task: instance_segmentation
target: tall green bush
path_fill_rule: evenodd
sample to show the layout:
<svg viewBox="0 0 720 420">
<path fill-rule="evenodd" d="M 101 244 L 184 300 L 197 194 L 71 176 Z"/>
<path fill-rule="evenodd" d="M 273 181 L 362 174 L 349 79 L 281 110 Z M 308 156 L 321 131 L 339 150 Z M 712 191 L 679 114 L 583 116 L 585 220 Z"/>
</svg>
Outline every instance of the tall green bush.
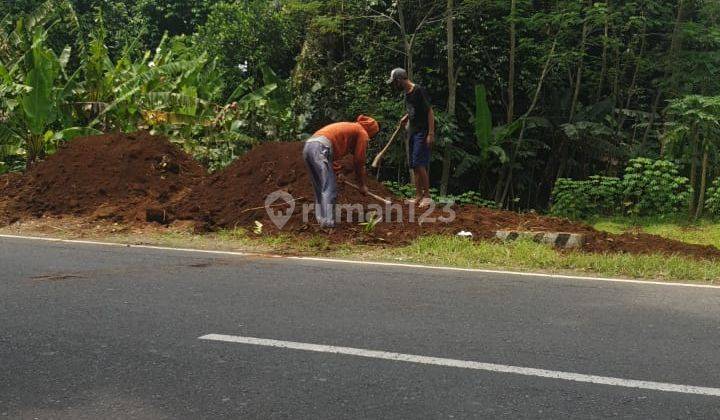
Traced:
<svg viewBox="0 0 720 420">
<path fill-rule="evenodd" d="M 564 178 L 557 180 L 552 196 L 551 214 L 559 217 L 576 218 L 576 219 L 599 215 L 611 215 L 617 213 L 620 209 L 623 187 L 622 180 L 615 177 L 591 176 L 588 180 L 578 181 Z"/>
<path fill-rule="evenodd" d="M 664 216 L 676 214 L 686 208 L 690 197 L 688 185 L 689 181 L 686 177 L 680 176 L 677 166 L 672 162 L 664 160 L 654 160 L 646 158 L 637 158 L 631 160 L 625 171 L 623 182 L 624 188 L 624 200 L 623 204 L 627 213 L 634 216 Z"/>
<path fill-rule="evenodd" d="M 720 178 L 716 178 L 713 182 L 710 188 L 708 188 L 707 194 L 707 198 L 705 204 L 705 208 L 711 215 L 715 217 L 720 216 Z"/>
<path fill-rule="evenodd" d="M 556 216 L 580 219 L 600 215 L 666 216 L 678 213 L 685 208 L 690 196 L 687 178 L 680 176 L 677 166 L 673 162 L 662 160 L 654 160 L 646 158 L 638 158 L 630 161 L 625 171 L 624 178 L 593 176 L 587 180 L 579 181 L 568 179 L 559 179 L 553 191 L 551 213 Z"/>
</svg>

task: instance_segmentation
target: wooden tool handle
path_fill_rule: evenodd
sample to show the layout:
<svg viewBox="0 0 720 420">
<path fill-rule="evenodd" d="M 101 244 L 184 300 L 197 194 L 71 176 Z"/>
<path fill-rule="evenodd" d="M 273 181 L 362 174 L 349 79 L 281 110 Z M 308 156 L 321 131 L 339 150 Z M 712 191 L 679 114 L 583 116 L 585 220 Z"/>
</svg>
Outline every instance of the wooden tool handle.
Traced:
<svg viewBox="0 0 720 420">
<path fill-rule="evenodd" d="M 395 131 L 391 137 L 388 143 L 375 158 L 372 164 L 372 168 L 377 168 L 385 155 L 391 146 L 395 141 L 398 137 L 403 127 L 402 123 L 400 123 Z"/>
<path fill-rule="evenodd" d="M 385 204 L 392 204 L 392 202 L 381 197 L 371 192 L 368 192 L 368 195 L 373 198 Z M 345 184 L 355 189 L 359 190 L 358 186 L 350 182 L 346 181 L 344 181 Z"/>
</svg>

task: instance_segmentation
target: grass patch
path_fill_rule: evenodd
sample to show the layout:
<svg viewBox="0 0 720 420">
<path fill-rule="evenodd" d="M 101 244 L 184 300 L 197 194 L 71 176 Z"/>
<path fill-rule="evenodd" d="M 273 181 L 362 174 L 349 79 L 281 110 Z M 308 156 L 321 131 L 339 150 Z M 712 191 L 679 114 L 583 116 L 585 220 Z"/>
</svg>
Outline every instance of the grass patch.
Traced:
<svg viewBox="0 0 720 420">
<path fill-rule="evenodd" d="M 317 256 L 352 259 L 410 263 L 467 268 L 500 269 L 565 274 L 596 275 L 612 277 L 707 283 L 720 283 L 720 262 L 700 261 L 679 256 L 671 257 L 660 255 L 591 254 L 576 252 L 558 251 L 546 245 L 527 241 L 504 243 L 476 241 L 450 236 L 430 236 L 419 238 L 408 246 L 395 248 L 364 245 L 333 244 L 323 235 L 299 238 L 289 235 L 272 236 L 255 234 L 242 228 L 203 235 L 174 231 L 107 234 L 88 235 L 86 230 L 82 236 L 53 232 L 53 236 L 69 239 L 93 239 L 108 242 L 229 251 Z M 720 226 L 709 222 L 690 228 L 668 222 L 658 222 L 657 224 L 645 223 L 642 229 L 668 237 L 695 243 L 712 243 L 713 234 L 720 238 Z M 595 225 L 618 233 L 628 229 L 637 229 L 636 221 L 616 220 L 597 221 Z M 6 233 L 34 235 L 32 230 L 22 231 L 13 231 Z"/>
<path fill-rule="evenodd" d="M 519 241 L 511 243 L 473 242 L 461 238 L 434 236 L 419 238 L 407 247 L 394 249 L 370 250 L 362 256 L 366 259 L 459 267 L 466 268 L 476 268 L 542 271 L 552 273 L 578 273 L 617 277 L 677 281 L 714 282 L 720 280 L 720 263 L 700 261 L 682 257 L 670 257 L 662 255 L 652 255 L 644 256 L 620 254 L 610 254 L 606 255 L 575 252 L 559 252 L 545 245 L 527 241 Z"/>
<path fill-rule="evenodd" d="M 636 218 L 607 218 L 603 219 L 596 219 L 589 221 L 592 226 L 599 230 L 617 234 L 625 232 L 641 232 L 651 234 L 692 244 L 709 245 L 720 247 L 720 223 L 713 220 L 701 220 L 695 223 L 682 219 Z"/>
</svg>

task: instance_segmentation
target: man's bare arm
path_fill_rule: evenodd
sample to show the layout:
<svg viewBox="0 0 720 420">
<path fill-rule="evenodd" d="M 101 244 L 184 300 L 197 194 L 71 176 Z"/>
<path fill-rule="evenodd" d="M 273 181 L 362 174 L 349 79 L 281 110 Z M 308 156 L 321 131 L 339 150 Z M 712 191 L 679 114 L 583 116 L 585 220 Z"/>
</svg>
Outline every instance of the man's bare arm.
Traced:
<svg viewBox="0 0 720 420">
<path fill-rule="evenodd" d="M 432 146 L 434 142 L 435 138 L 435 119 L 434 112 L 432 107 L 430 107 L 428 113 L 428 131 L 427 142 L 428 146 Z"/>
</svg>

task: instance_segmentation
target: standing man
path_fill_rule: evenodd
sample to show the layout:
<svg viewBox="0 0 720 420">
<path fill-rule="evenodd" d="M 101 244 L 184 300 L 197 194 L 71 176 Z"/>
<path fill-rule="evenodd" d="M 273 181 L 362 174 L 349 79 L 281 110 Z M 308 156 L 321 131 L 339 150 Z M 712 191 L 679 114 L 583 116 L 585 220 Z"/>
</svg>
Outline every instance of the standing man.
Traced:
<svg viewBox="0 0 720 420">
<path fill-rule="evenodd" d="M 409 134 L 410 166 L 414 173 L 416 188 L 416 198 L 411 203 L 418 203 L 420 209 L 431 205 L 428 169 L 430 162 L 430 152 L 435 139 L 435 119 L 429 96 L 425 88 L 412 82 L 408 77 L 407 72 L 401 68 L 397 68 L 391 71 L 390 79 L 386 82 L 395 88 L 405 92 L 405 102 L 407 114 L 401 119 L 401 123 L 406 127 Z"/>
<path fill-rule="evenodd" d="M 316 200 L 316 218 L 322 228 L 335 228 L 334 210 L 337 197 L 337 189 L 336 172 L 340 170 L 340 165 L 334 165 L 333 161 L 338 161 L 349 154 L 353 155 L 354 167 L 361 194 L 367 194 L 366 152 L 369 141 L 379 132 L 379 125 L 373 118 L 360 115 L 355 123 L 349 122 L 341 122 L 329 125 L 316 132 L 305 144 L 303 152 L 303 157 L 309 170 L 314 188 Z"/>
</svg>

